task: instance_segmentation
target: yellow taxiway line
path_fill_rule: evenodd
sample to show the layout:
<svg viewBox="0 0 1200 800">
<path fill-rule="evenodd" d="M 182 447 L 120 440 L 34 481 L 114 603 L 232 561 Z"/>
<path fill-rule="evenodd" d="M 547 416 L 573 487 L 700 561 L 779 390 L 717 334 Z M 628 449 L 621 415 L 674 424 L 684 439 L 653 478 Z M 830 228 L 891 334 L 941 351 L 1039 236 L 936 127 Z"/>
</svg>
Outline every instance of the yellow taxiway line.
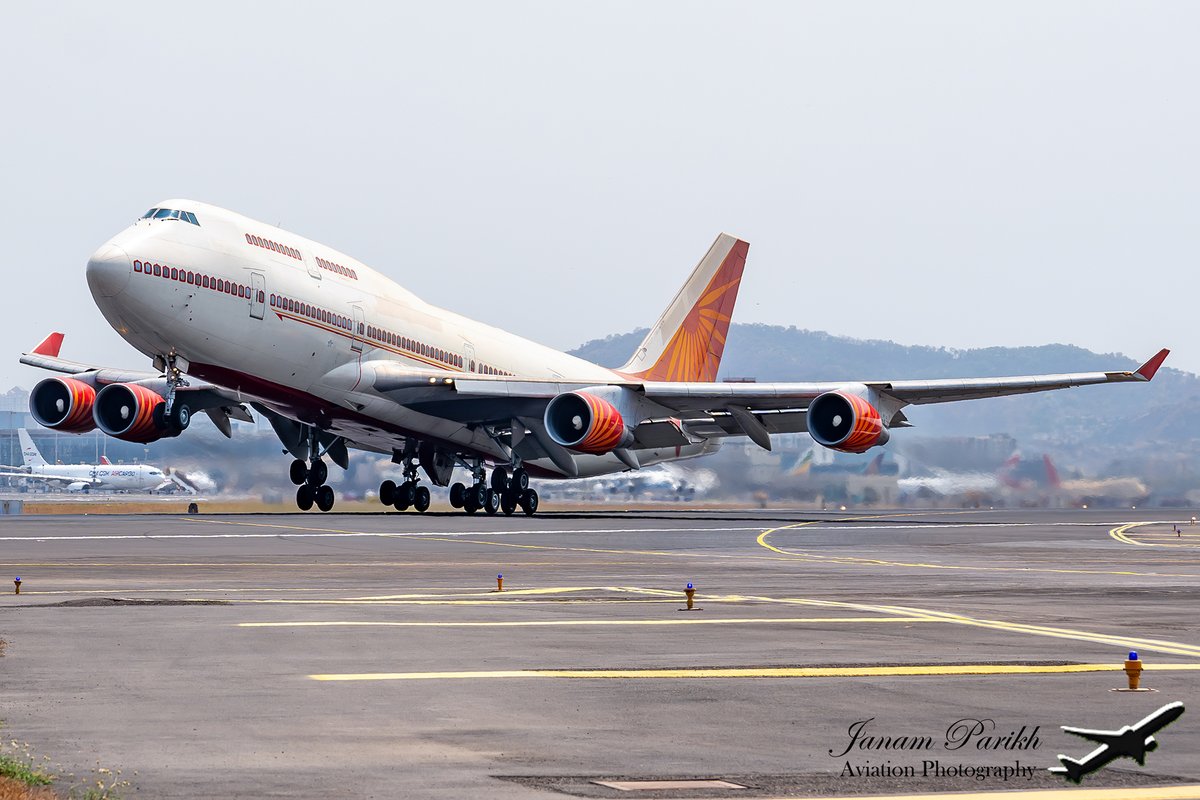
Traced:
<svg viewBox="0 0 1200 800">
<path fill-rule="evenodd" d="M 871 617 L 729 618 L 645 619 L 624 620 L 612 619 L 494 621 L 308 621 L 282 622 L 239 622 L 236 627 L 255 628 L 358 627 L 432 627 L 436 628 L 513 627 L 632 626 L 711 625 L 749 624 L 758 625 L 786 624 L 950 622 L 944 619 L 908 616 L 892 617 Z"/>
<path fill-rule="evenodd" d="M 703 678 L 799 678 L 854 677 L 971 676 L 1080 673 L 1093 672 L 1123 672 L 1122 664 L 1017 665 L 979 664 L 975 665 L 919 665 L 897 666 L 743 668 L 621 669 L 573 670 L 536 669 L 522 670 L 367 673 L 313 674 L 307 677 L 319 681 L 449 680 L 456 679 L 558 678 L 563 679 L 680 679 Z M 1146 665 L 1144 669 L 1159 671 L 1175 670 L 1200 671 L 1200 663 Z"/>
</svg>

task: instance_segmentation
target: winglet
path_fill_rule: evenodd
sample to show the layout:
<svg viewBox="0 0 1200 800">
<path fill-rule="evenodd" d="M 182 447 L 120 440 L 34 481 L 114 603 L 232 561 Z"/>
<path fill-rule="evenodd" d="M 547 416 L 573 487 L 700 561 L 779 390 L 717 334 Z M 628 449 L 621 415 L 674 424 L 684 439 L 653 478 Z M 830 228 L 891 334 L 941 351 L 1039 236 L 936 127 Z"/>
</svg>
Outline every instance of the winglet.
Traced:
<svg viewBox="0 0 1200 800">
<path fill-rule="evenodd" d="M 1164 348 L 1135 371 L 1146 381 L 1153 379 L 1154 375 L 1170 353 L 1169 349 Z"/>
<path fill-rule="evenodd" d="M 32 354 L 54 357 L 58 357 L 65 334 L 58 332 L 52 332 L 36 347 L 32 350 Z"/>
</svg>

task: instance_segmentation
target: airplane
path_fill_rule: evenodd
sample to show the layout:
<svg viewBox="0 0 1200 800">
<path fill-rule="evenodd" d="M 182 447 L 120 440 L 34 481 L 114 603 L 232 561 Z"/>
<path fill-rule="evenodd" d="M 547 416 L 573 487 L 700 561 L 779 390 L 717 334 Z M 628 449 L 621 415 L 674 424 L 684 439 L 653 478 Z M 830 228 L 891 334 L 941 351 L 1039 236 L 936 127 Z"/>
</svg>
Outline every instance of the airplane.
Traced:
<svg viewBox="0 0 1200 800">
<path fill-rule="evenodd" d="M 34 444 L 27 429 L 19 428 L 18 435 L 22 450 L 24 468 L 0 473 L 0 477 L 21 478 L 61 484 L 69 491 L 89 492 L 94 489 L 124 491 L 149 491 L 160 490 L 177 484 L 168 475 L 156 467 L 144 464 L 124 465 L 113 465 L 103 456 L 101 464 L 51 465 L 44 458 Z"/>
<path fill-rule="evenodd" d="M 1062 766 L 1049 768 L 1049 772 L 1062 775 L 1068 780 L 1079 784 L 1084 776 L 1121 757 L 1129 757 L 1144 767 L 1146 754 L 1156 749 L 1158 744 L 1153 734 L 1175 720 L 1185 712 L 1183 703 L 1177 701 L 1164 706 L 1131 726 L 1125 726 L 1116 731 L 1090 730 L 1063 726 L 1062 730 L 1100 744 L 1101 745 L 1078 761 L 1061 754 L 1057 756 Z"/>
<path fill-rule="evenodd" d="M 398 466 L 400 482 L 384 480 L 378 499 L 401 510 L 427 511 L 432 496 L 420 473 L 438 488 L 450 485 L 456 466 L 470 473 L 470 483 L 449 486 L 449 503 L 467 513 L 536 513 L 539 498 L 528 479 L 586 477 L 703 455 L 717 449 L 724 437 L 743 436 L 769 450 L 771 434 L 808 431 L 824 447 L 858 453 L 887 442 L 892 428 L 909 426 L 903 407 L 1106 383 L 1150 381 L 1168 354 L 1164 349 L 1136 370 L 960 380 L 718 383 L 718 370 L 749 247 L 743 240 L 721 233 L 630 358 L 618 370 L 603 367 L 426 303 L 382 273 L 331 247 L 213 205 L 178 198 L 157 205 L 101 246 L 87 261 L 86 276 L 94 301 L 110 325 L 153 364 L 153 371 L 100 367 L 59 358 L 63 335 L 55 332 L 19 360 L 59 374 L 37 383 L 30 397 L 31 414 L 45 427 L 76 434 L 98 428 L 107 435 L 142 444 L 183 433 L 196 412 L 203 412 L 229 437 L 232 419 L 252 421 L 251 408 L 267 418 L 292 460 L 289 471 L 299 509 L 329 511 L 335 502 L 325 457 L 346 470 L 351 448 L 389 455 Z M 620 288 L 620 303 L 637 294 Z"/>
</svg>

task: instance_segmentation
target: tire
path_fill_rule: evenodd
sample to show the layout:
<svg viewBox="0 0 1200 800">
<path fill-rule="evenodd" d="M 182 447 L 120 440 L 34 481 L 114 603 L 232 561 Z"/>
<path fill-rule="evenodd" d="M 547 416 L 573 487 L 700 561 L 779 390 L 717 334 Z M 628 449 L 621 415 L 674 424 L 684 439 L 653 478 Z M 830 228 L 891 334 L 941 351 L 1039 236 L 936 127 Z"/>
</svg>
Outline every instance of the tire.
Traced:
<svg viewBox="0 0 1200 800">
<path fill-rule="evenodd" d="M 510 490 L 501 494 L 500 501 L 500 508 L 504 515 L 511 516 L 516 510 L 518 499 L 517 495 Z"/>
<path fill-rule="evenodd" d="M 500 499 L 500 494 L 488 488 L 486 495 L 485 505 L 483 507 L 486 513 L 490 516 L 494 515 L 499 511 Z"/>
<path fill-rule="evenodd" d="M 382 482 L 379 488 L 379 500 L 385 506 L 391 506 L 395 501 L 396 490 L 397 488 L 395 482 L 389 479 Z"/>
<path fill-rule="evenodd" d="M 316 492 L 316 504 L 320 511 L 327 512 L 331 510 L 335 501 L 335 494 L 333 489 L 327 485 L 322 485 Z"/>
<path fill-rule="evenodd" d="M 410 481 L 406 481 L 397 487 L 395 495 L 395 503 L 397 506 L 402 505 L 406 508 L 413 505 L 415 496 L 415 485 Z"/>
<path fill-rule="evenodd" d="M 529 487 L 529 477 L 527 471 L 523 468 L 519 467 L 513 471 L 510 483 L 511 488 L 515 489 L 519 492 L 524 492 Z"/>
<path fill-rule="evenodd" d="M 306 484 L 299 487 L 296 494 L 296 501 L 298 508 L 302 511 L 309 511 L 313 506 L 315 498 L 315 493 L 314 488 Z"/>
<path fill-rule="evenodd" d="M 325 484 L 328 474 L 328 469 L 324 461 L 320 459 L 314 459 L 308 473 L 308 484 L 314 487 L 318 487 Z"/>
<path fill-rule="evenodd" d="M 527 516 L 531 516 L 537 511 L 539 504 L 539 498 L 536 490 L 530 489 L 526 489 L 522 494 L 519 503 L 520 507 Z"/>
<path fill-rule="evenodd" d="M 449 494 L 449 502 L 453 508 L 463 508 L 466 495 L 466 486 L 460 482 L 456 482 L 450 487 Z"/>
<path fill-rule="evenodd" d="M 468 491 L 468 496 L 477 509 L 485 507 L 487 500 L 487 495 L 488 489 L 484 484 L 480 483 L 472 486 Z"/>
<path fill-rule="evenodd" d="M 425 486 L 417 486 L 414 493 L 413 508 L 419 513 L 423 513 L 427 511 L 431 502 L 431 495 L 429 489 Z"/>
<path fill-rule="evenodd" d="M 292 483 L 299 486 L 306 482 L 308 475 L 308 468 L 304 461 L 296 458 L 290 465 L 289 476 Z"/>
<path fill-rule="evenodd" d="M 507 470 L 503 467 L 496 467 L 491 474 L 490 482 L 490 486 L 492 490 L 498 493 L 502 492 L 508 488 L 508 475 Z"/>
<path fill-rule="evenodd" d="M 463 510 L 469 515 L 474 515 L 480 508 L 472 502 L 469 501 L 464 505 Z"/>
<path fill-rule="evenodd" d="M 181 433 L 187 429 L 190 425 L 191 411 L 189 406 L 185 404 L 177 404 L 171 416 L 171 423 L 174 430 Z"/>
<path fill-rule="evenodd" d="M 410 503 L 404 503 L 397 499 L 393 505 L 396 511 L 403 512 L 407 511 L 410 506 Z"/>
</svg>

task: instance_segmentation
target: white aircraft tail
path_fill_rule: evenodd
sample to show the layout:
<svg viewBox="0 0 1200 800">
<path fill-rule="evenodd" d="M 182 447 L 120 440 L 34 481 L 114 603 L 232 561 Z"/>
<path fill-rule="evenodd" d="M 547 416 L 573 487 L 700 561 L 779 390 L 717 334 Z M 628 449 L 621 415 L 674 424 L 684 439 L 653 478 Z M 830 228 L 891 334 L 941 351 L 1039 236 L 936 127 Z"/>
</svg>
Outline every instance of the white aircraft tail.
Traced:
<svg viewBox="0 0 1200 800">
<path fill-rule="evenodd" d="M 619 371 L 650 381 L 671 381 L 710 382 L 716 379 L 748 251 L 748 243 L 727 234 L 720 234 L 717 239 L 630 359 Z"/>
<path fill-rule="evenodd" d="M 30 435 L 26 429 L 20 428 L 18 431 L 18 435 L 21 446 L 23 462 L 24 466 L 32 469 L 45 466 L 49 463 L 42 456 L 34 444 Z"/>
</svg>

